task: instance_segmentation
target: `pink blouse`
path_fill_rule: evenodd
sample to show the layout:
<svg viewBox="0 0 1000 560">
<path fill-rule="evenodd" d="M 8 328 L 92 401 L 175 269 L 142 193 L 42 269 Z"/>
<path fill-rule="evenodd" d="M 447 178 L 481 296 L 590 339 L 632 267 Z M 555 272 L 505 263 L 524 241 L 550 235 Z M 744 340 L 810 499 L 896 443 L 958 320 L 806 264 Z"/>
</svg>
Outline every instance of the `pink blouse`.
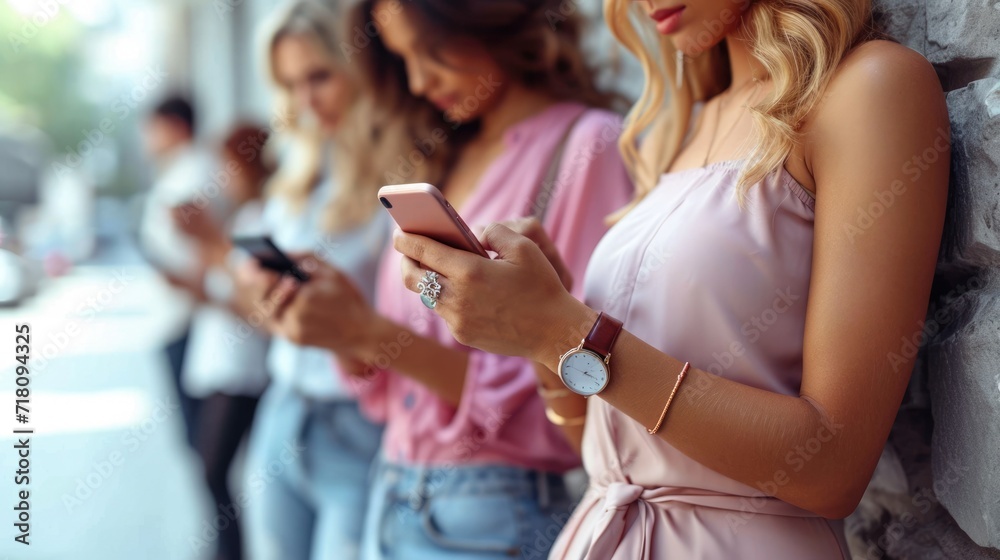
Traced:
<svg viewBox="0 0 1000 560">
<path fill-rule="evenodd" d="M 372 420 L 387 423 L 382 448 L 387 461 L 434 466 L 457 464 L 506 464 L 561 473 L 579 465 L 581 460 L 565 440 L 559 428 L 547 421 L 532 362 L 526 359 L 490 354 L 463 346 L 452 337 L 444 321 L 401 283 L 400 254 L 390 248 L 383 254 L 376 286 L 376 307 L 380 313 L 420 335 L 438 340 L 445 346 L 469 350 L 468 370 L 460 403 L 456 408 L 415 380 L 387 369 L 377 372 L 368 382 L 354 383 L 363 410 Z M 548 170 L 555 150 L 571 122 L 579 117 L 567 141 L 558 177 L 543 224 L 575 278 L 573 295 L 582 297 L 583 277 L 591 252 L 607 229 L 602 218 L 629 201 L 633 190 L 616 144 L 622 125 L 621 118 L 611 112 L 589 108 L 571 101 L 556 104 L 508 128 L 504 134 L 505 150 L 488 168 L 460 211 L 472 229 L 478 231 L 489 223 L 529 215 L 539 186 Z"/>
</svg>

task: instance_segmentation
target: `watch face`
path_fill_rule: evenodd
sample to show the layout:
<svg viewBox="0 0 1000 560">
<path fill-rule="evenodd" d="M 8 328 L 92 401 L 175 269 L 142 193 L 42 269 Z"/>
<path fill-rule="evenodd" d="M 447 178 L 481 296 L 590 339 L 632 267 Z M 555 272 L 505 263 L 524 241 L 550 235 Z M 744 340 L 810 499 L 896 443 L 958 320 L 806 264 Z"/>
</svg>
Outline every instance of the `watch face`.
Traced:
<svg viewBox="0 0 1000 560">
<path fill-rule="evenodd" d="M 599 392 L 607 385 L 609 374 L 603 359 L 592 352 L 585 350 L 573 350 L 560 361 L 559 372 L 565 385 L 571 390 L 579 394 L 589 396 Z"/>
</svg>

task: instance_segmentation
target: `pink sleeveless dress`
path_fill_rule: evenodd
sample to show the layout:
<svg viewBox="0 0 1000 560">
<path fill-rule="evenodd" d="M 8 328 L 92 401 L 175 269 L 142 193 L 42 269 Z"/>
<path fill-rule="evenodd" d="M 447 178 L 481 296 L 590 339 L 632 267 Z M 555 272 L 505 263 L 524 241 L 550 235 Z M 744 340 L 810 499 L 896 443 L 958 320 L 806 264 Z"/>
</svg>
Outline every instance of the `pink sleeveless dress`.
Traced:
<svg viewBox="0 0 1000 560">
<path fill-rule="evenodd" d="M 625 329 L 667 354 L 705 370 L 751 386 L 788 395 L 798 395 L 803 361 L 803 336 L 811 268 L 815 199 L 783 169 L 750 188 L 747 208 L 740 212 L 734 196 L 740 161 L 725 161 L 663 175 L 656 188 L 604 236 L 593 252 L 584 280 L 585 303 L 624 321 Z M 849 557 L 842 521 L 827 520 L 707 468 L 647 431 L 645 427 L 598 398 L 591 398 L 583 442 L 583 461 L 591 481 L 587 493 L 555 544 L 549 558 L 564 560 L 751 560 L 842 560 Z M 785 459 L 788 478 L 804 465 L 805 458 L 792 452 Z M 674 383 L 676 372 L 664 372 L 664 383 Z"/>
</svg>

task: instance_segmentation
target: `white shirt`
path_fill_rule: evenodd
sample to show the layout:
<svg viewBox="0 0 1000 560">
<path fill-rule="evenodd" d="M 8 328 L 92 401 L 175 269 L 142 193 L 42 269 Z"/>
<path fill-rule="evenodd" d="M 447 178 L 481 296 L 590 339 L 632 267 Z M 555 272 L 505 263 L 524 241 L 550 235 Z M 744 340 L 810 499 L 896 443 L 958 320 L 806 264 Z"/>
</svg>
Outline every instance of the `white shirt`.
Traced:
<svg viewBox="0 0 1000 560">
<path fill-rule="evenodd" d="M 220 304 L 208 304 L 200 306 L 194 315 L 182 372 L 182 386 L 186 393 L 199 399 L 215 393 L 244 396 L 259 396 L 267 385 L 268 375 L 265 365 L 269 338 L 265 333 L 251 327 L 247 321 L 235 315 L 224 306 L 232 294 L 231 278 L 225 269 L 212 269 L 206 275 L 206 292 L 218 299 Z M 263 202 L 251 201 L 241 206 L 232 216 L 229 229 L 231 236 L 261 234 L 263 224 Z M 234 250 L 230 255 L 229 266 L 235 269 L 243 255 Z"/>
<path fill-rule="evenodd" d="M 325 180 L 311 194 L 297 211 L 286 199 L 274 196 L 268 201 L 264 214 L 264 220 L 276 245 L 286 252 L 313 252 L 349 276 L 368 300 L 373 303 L 378 262 L 391 234 L 391 220 L 386 212 L 377 208 L 369 221 L 352 230 L 335 234 L 328 234 L 322 231 L 322 223 L 327 204 L 334 191 L 332 180 Z M 315 347 L 300 346 L 280 337 L 273 337 L 267 361 L 269 371 L 275 381 L 291 385 L 300 392 L 311 397 L 326 400 L 354 398 L 341 381 L 333 352 Z"/>
<path fill-rule="evenodd" d="M 210 202 L 219 196 L 218 190 L 212 183 L 212 173 L 215 167 L 212 157 L 192 144 L 178 149 L 161 171 L 146 198 L 143 218 L 139 231 L 139 240 L 145 253 L 150 257 L 154 265 L 162 267 L 175 274 L 190 277 L 194 274 L 197 258 L 196 247 L 175 225 L 171 215 L 171 209 L 184 203 L 194 201 L 200 195 Z"/>
</svg>

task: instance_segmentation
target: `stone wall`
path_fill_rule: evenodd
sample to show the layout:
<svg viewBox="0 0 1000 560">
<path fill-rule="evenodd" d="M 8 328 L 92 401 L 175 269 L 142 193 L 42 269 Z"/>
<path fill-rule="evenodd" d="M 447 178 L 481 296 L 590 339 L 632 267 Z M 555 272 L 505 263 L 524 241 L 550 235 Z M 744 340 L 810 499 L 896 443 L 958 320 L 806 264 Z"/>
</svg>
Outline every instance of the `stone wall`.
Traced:
<svg viewBox="0 0 1000 560">
<path fill-rule="evenodd" d="M 902 43 L 924 54 L 935 65 L 947 95 L 952 131 L 952 165 L 949 208 L 932 300 L 923 330 L 912 342 L 919 352 L 911 384 L 878 467 L 859 509 L 846 521 L 854 559 L 1000 559 L 1000 4 L 997 0 L 957 1 L 883 0 L 877 4 L 884 27 Z"/>
</svg>

